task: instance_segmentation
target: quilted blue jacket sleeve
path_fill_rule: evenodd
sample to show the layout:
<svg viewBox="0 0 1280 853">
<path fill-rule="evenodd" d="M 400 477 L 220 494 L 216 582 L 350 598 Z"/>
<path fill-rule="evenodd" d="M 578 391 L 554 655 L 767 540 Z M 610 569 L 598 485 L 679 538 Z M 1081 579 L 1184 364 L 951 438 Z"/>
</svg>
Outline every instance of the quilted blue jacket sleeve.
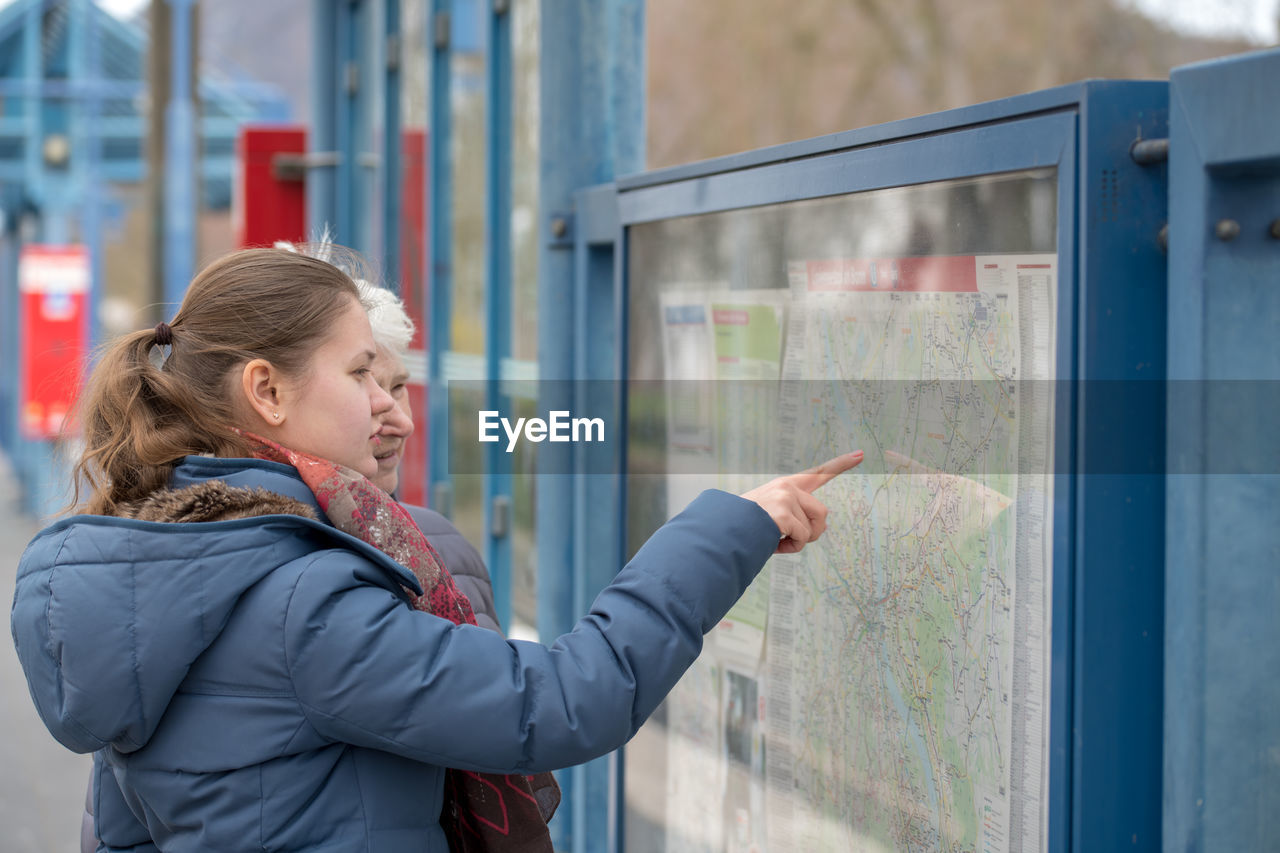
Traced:
<svg viewBox="0 0 1280 853">
<path fill-rule="evenodd" d="M 777 546 L 779 530 L 759 505 L 724 492 L 709 491 L 658 531 L 596 600 L 589 614 L 551 646 L 505 640 L 492 631 L 461 625 L 409 609 L 399 595 L 352 573 L 350 563 L 317 555 L 294 587 L 285 621 L 286 655 L 297 696 L 311 724 L 324 736 L 445 766 L 494 772 L 533 772 L 578 764 L 622 745 L 632 736 L 701 651 L 702 639 L 743 592 Z"/>
</svg>

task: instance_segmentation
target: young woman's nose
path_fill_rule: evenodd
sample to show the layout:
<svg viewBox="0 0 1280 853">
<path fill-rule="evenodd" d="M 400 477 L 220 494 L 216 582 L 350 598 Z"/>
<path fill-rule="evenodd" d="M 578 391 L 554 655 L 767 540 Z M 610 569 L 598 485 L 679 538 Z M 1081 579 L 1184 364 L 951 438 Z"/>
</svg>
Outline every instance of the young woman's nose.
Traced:
<svg viewBox="0 0 1280 853">
<path fill-rule="evenodd" d="M 370 399 L 372 414 L 377 417 L 385 417 L 388 412 L 397 408 L 395 400 L 388 392 L 374 381 Z"/>
</svg>

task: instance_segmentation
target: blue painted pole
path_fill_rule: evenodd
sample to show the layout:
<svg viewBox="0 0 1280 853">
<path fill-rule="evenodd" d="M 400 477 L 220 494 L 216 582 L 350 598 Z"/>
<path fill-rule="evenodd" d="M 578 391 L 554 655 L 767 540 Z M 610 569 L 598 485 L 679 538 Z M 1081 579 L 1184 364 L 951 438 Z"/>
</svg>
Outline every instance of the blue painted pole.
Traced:
<svg viewBox="0 0 1280 853">
<path fill-rule="evenodd" d="M 584 328 L 576 315 L 588 309 L 575 299 L 573 237 L 574 192 L 643 168 L 643 1 L 633 0 L 604 4 L 582 0 L 568 0 L 541 6 L 540 72 L 539 285 L 538 357 L 543 409 L 572 409 L 572 381 L 582 367 L 573 333 Z M 587 576 L 585 549 L 576 528 L 609 512 L 608 505 L 579 508 L 597 495 L 586 485 L 576 488 L 574 452 L 566 444 L 539 445 L 537 490 L 538 630 L 547 641 L 570 629 L 582 612 L 578 604 L 594 593 L 599 579 Z M 593 830 L 596 821 L 610 813 L 610 769 L 607 761 L 559 775 L 566 802 L 551 829 L 558 850 L 603 850 L 611 832 Z M 594 355 L 586 341 L 585 358 Z"/>
<path fill-rule="evenodd" d="M 19 440 L 17 415 L 19 370 L 19 318 L 17 274 L 17 249 L 16 223 L 7 220 L 0 232 L 0 333 L 0 364 L 5 365 L 0 371 L 0 448 L 12 461 Z M 16 216 L 18 208 L 10 195 L 5 193 L 6 214 Z"/>
<path fill-rule="evenodd" d="M 81 104 L 82 126 L 81 145 L 86 198 L 82 213 L 82 229 L 90 260 L 90 286 L 84 331 L 89 353 L 93 352 L 99 337 L 99 312 L 102 300 L 103 268 L 103 245 L 102 233 L 104 190 L 100 172 L 102 140 L 101 130 L 102 82 L 101 32 L 95 15 L 103 14 L 88 0 L 79 0 L 85 11 L 84 18 L 89 24 L 84 31 L 84 96 Z"/>
<path fill-rule="evenodd" d="M 318 236 L 323 228 L 335 225 L 337 171 L 332 163 L 319 163 L 317 156 L 331 154 L 336 150 L 336 131 L 337 101 L 334 87 L 337 79 L 336 30 L 337 13 L 335 0 L 314 0 L 311 4 L 312 42 L 311 97 L 311 123 L 308 131 L 307 150 L 313 162 L 306 172 L 306 213 L 308 238 Z"/>
<path fill-rule="evenodd" d="M 430 236 L 430 262 L 427 286 L 429 303 L 429 443 L 428 477 L 431 507 L 447 515 L 452 513 L 452 489 L 448 466 L 448 400 L 443 368 L 444 355 L 451 348 L 452 276 L 452 178 L 450 148 L 452 143 L 451 96 L 451 0 L 432 0 L 427 34 L 431 64 L 429 104 L 429 188 L 426 213 Z"/>
<path fill-rule="evenodd" d="M 486 322 L 485 345 L 486 409 L 510 413 L 509 401 L 501 385 L 502 363 L 511 355 L 511 313 L 512 85 L 511 39 L 509 2 L 499 0 L 489 3 L 486 60 L 486 145 L 485 270 Z M 502 626 L 512 625 L 511 578 L 512 479 L 511 456 L 500 442 L 485 446 L 484 504 L 486 533 L 484 554 L 493 582 L 496 612 Z"/>
<path fill-rule="evenodd" d="M 334 81 L 334 88 L 329 95 L 336 101 L 333 122 L 333 145 L 337 155 L 335 171 L 333 206 L 330 222 L 336 241 L 360 250 L 368 250 L 358 241 L 355 224 L 354 195 L 354 181 L 357 170 L 356 124 L 358 119 L 359 66 L 356 61 L 357 47 L 357 27 L 363 12 L 363 3 L 335 2 L 336 10 L 333 33 L 335 52 L 333 65 L 329 79 Z"/>
<path fill-rule="evenodd" d="M 384 0 L 382 7 L 383 28 L 382 33 L 384 78 L 383 93 L 382 151 L 380 170 L 382 214 L 381 256 L 385 282 L 394 292 L 401 293 L 400 246 L 400 228 L 402 216 L 402 188 L 403 184 L 401 118 L 401 85 L 400 0 Z"/>
<path fill-rule="evenodd" d="M 170 306 L 164 313 L 169 317 L 176 310 L 194 273 L 195 259 L 195 213 L 199 200 L 198 165 L 196 155 L 196 119 L 193 94 L 192 68 L 195 62 L 193 31 L 195 0 L 166 0 L 170 7 L 171 32 L 170 37 L 171 63 L 170 99 L 165 108 L 165 144 L 163 245 L 162 250 L 165 300 Z"/>
<path fill-rule="evenodd" d="M 24 189 L 40 220 L 40 231 L 43 232 L 46 200 L 42 148 L 44 135 L 42 97 L 43 70 L 41 40 L 43 6 L 32 2 L 27 8 L 23 23 L 24 136 L 28 141 L 24 153 Z M 48 452 L 45 443 L 27 439 L 22 435 L 20 407 L 25 390 L 20 372 L 17 378 L 16 418 L 18 425 L 15 435 L 13 459 L 15 471 L 23 487 L 23 505 L 29 511 L 36 511 L 40 501 L 35 492 L 38 486 L 42 461 Z M 27 239 L 46 239 L 43 233 L 28 233 L 24 223 L 19 223 L 17 246 L 20 258 L 22 246 Z M 23 353 L 23 329 L 18 325 L 18 353 Z"/>
<path fill-rule="evenodd" d="M 611 581 L 621 565 L 623 527 L 621 523 L 622 475 L 610 474 L 610 450 L 619 447 L 622 431 L 618 315 L 613 243 L 594 245 L 587 239 L 588 219 L 595 219 L 599 211 L 589 210 L 584 192 L 575 196 L 574 303 L 575 377 L 572 384 L 573 412 L 603 417 L 611 444 L 573 444 L 574 455 L 573 594 L 573 614 L 584 615 L 598 592 Z M 580 793 L 569 803 L 574 850 L 614 850 L 618 811 L 611 787 L 617 782 L 618 755 L 612 755 L 572 769 L 573 789 Z M 610 186 L 602 193 L 610 200 L 616 198 Z"/>
</svg>

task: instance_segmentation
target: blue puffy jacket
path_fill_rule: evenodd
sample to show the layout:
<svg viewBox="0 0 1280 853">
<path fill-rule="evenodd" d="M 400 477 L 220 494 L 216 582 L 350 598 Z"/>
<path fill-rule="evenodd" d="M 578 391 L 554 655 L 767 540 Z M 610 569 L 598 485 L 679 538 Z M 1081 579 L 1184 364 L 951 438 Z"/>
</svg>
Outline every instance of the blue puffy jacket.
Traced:
<svg viewBox="0 0 1280 853">
<path fill-rule="evenodd" d="M 290 467 L 268 462 L 190 457 L 175 471 L 173 489 L 217 479 L 232 487 L 259 487 L 309 505 L 321 521 L 278 514 L 205 523 L 174 524 L 88 516 L 65 518 L 36 536 L 20 562 L 12 618 L 15 644 L 39 713 L 58 741 L 78 752 L 96 751 L 95 813 L 105 849 L 170 850 L 446 851 L 439 823 L 444 767 L 526 773 L 576 764 L 614 749 L 630 738 L 700 651 L 702 637 L 735 601 L 777 545 L 778 529 L 756 504 L 721 492 L 707 492 L 653 536 L 572 631 L 549 647 L 511 640 L 475 626 L 459 626 L 410 608 L 404 588 L 418 588 L 413 575 L 381 553 L 325 524 L 309 491 Z"/>
</svg>

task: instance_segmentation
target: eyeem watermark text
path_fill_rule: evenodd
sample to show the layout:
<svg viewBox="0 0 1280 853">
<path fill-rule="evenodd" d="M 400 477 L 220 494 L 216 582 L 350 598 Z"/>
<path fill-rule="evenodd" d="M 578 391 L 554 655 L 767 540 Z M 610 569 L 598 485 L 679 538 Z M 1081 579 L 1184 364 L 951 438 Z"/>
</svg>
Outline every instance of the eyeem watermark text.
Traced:
<svg viewBox="0 0 1280 853">
<path fill-rule="evenodd" d="M 506 452 L 512 453 L 522 434 L 526 440 L 537 443 L 547 440 L 554 442 L 603 442 L 605 438 L 605 425 L 603 418 L 572 417 L 568 410 L 554 410 L 549 413 L 549 420 L 538 418 L 517 418 L 513 426 L 509 419 L 501 416 L 497 410 L 480 410 L 478 414 L 479 427 L 478 440 L 484 443 L 498 442 L 501 438 L 497 431 L 500 426 L 507 438 Z"/>
</svg>

